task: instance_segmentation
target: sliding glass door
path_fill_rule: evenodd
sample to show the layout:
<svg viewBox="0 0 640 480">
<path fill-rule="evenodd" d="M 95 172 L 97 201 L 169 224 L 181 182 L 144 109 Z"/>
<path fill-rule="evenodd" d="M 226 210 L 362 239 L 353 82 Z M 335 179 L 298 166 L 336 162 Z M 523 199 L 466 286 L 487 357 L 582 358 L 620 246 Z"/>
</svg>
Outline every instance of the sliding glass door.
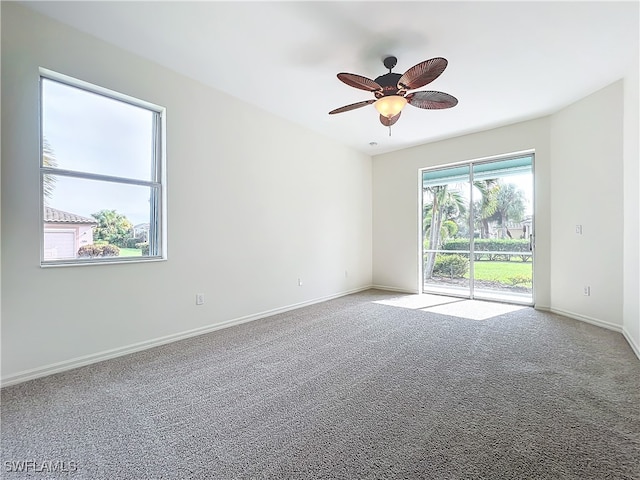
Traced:
<svg viewBox="0 0 640 480">
<path fill-rule="evenodd" d="M 469 271 L 471 257 L 470 242 L 473 233 L 469 226 L 469 216 L 471 201 L 470 165 L 453 168 L 423 172 L 423 203 L 422 218 L 423 240 L 423 267 L 424 289 L 436 293 L 449 293 L 469 297 L 472 286 Z"/>
<path fill-rule="evenodd" d="M 423 253 L 422 257 L 423 289 L 424 293 L 438 293 L 473 298 L 528 304 L 533 304 L 533 217 L 533 154 L 529 154 L 496 160 L 470 163 L 446 168 L 429 169 L 422 171 L 422 227 Z"/>
</svg>

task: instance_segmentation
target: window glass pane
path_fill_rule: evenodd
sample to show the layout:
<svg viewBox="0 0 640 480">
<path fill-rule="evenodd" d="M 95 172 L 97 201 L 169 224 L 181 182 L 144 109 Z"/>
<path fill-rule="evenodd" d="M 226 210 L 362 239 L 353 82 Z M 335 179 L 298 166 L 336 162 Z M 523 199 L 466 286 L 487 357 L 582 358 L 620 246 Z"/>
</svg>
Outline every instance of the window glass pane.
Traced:
<svg viewBox="0 0 640 480">
<path fill-rule="evenodd" d="M 45 185 L 50 184 L 49 193 L 44 195 L 44 260 L 57 260 L 73 258 L 83 259 L 98 256 L 109 256 L 98 247 L 105 244 L 114 245 L 117 249 L 107 247 L 107 253 L 122 257 L 129 256 L 149 256 L 148 244 L 150 233 L 150 225 L 154 224 L 153 202 L 157 195 L 155 187 L 132 185 L 47 174 L 43 176 Z M 151 246 L 151 254 L 153 255 L 155 245 Z"/>
<path fill-rule="evenodd" d="M 43 204 L 41 265 L 51 265 L 115 260 L 156 259 L 166 257 L 161 220 L 163 198 L 162 173 L 164 159 L 159 147 L 163 142 L 163 108 L 51 72 L 41 71 L 41 86 L 42 198 Z"/>
<path fill-rule="evenodd" d="M 43 77 L 42 86 L 42 133 L 45 146 L 50 149 L 55 160 L 54 166 L 61 169 L 153 181 L 154 113 L 150 110 L 64 84 Z"/>
<path fill-rule="evenodd" d="M 529 175 L 532 169 L 533 157 L 532 155 L 521 157 L 508 159 L 506 160 L 475 164 L 473 167 L 474 180 L 481 180 L 500 177 L 506 177 L 512 175 Z"/>
</svg>

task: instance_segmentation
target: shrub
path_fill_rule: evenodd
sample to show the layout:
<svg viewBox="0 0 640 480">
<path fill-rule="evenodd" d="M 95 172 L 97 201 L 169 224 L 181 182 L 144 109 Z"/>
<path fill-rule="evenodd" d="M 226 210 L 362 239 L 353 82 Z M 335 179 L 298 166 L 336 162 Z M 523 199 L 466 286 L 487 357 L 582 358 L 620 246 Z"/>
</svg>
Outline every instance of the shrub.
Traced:
<svg viewBox="0 0 640 480">
<path fill-rule="evenodd" d="M 83 246 L 79 248 L 77 255 L 81 258 L 108 257 L 111 256 L 119 256 L 120 251 L 118 247 L 114 245 L 97 243 Z"/>
<path fill-rule="evenodd" d="M 141 249 L 142 255 L 143 256 L 148 256 L 149 254 L 149 243 L 147 242 L 140 242 L 142 243 L 137 243 L 135 244 L 135 248 Z"/>
<path fill-rule="evenodd" d="M 469 259 L 463 255 L 454 254 L 450 255 L 439 255 L 436 260 L 433 271 L 434 275 L 447 276 L 454 278 L 461 278 L 465 276 L 469 269 Z"/>
<path fill-rule="evenodd" d="M 136 238 L 132 237 L 129 237 L 123 241 L 123 248 L 140 248 L 136 246 L 139 243 L 143 243 L 144 239 L 140 237 Z"/>
<path fill-rule="evenodd" d="M 79 248 L 77 255 L 82 258 L 95 257 L 100 256 L 102 250 L 102 246 L 98 244 L 92 244 L 88 245 L 85 245 Z"/>
<path fill-rule="evenodd" d="M 119 256 L 120 250 L 117 246 L 108 244 L 102 247 L 102 255 L 100 255 L 104 257 L 111 256 Z"/>
</svg>

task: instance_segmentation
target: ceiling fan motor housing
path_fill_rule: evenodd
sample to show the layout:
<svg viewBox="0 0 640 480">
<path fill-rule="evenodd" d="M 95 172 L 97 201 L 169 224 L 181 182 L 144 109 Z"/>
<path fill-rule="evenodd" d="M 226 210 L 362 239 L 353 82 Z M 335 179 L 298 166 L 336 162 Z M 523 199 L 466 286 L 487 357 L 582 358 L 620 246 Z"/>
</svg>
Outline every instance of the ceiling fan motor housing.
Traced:
<svg viewBox="0 0 640 480">
<path fill-rule="evenodd" d="M 374 92 L 376 98 L 380 98 L 384 96 L 393 95 L 398 95 L 400 91 L 398 88 L 398 82 L 402 75 L 395 73 L 388 73 L 378 77 L 374 81 L 382 87 L 382 92 Z"/>
</svg>

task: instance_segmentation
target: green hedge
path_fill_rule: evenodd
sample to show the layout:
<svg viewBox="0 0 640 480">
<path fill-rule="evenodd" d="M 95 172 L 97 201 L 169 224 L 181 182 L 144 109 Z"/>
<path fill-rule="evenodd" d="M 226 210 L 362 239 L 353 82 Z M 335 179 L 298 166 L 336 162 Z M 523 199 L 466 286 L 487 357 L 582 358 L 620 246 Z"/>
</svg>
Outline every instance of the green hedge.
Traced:
<svg viewBox="0 0 640 480">
<path fill-rule="evenodd" d="M 150 243 L 146 242 L 135 243 L 135 248 L 140 249 L 141 251 L 142 256 L 149 256 L 149 244 Z"/>
<path fill-rule="evenodd" d="M 505 261 L 509 261 L 513 258 L 522 261 L 527 261 L 531 259 L 529 239 L 474 239 L 474 246 L 475 260 Z M 470 250 L 470 243 L 469 239 L 459 239 L 447 240 L 443 242 L 442 249 L 447 250 L 467 251 Z M 522 252 L 523 255 L 508 253 L 481 253 L 484 252 Z"/>
<path fill-rule="evenodd" d="M 130 238 L 126 238 L 123 242 L 123 248 L 140 248 L 136 246 L 136 244 L 145 242 L 143 238 L 138 238 L 128 237 Z"/>
</svg>

